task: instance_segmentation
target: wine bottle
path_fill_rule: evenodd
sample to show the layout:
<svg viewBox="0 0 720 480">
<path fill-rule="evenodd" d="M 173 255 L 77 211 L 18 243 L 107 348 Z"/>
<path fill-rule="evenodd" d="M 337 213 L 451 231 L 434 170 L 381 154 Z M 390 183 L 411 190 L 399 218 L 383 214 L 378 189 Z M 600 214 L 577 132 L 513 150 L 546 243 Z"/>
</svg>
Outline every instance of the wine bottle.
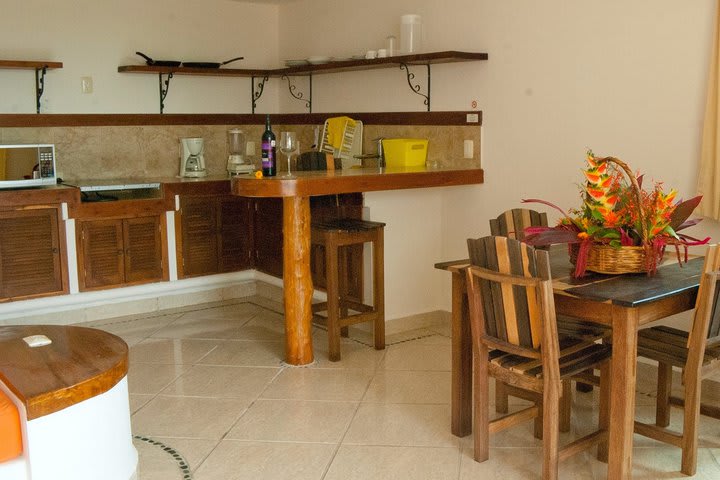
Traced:
<svg viewBox="0 0 720 480">
<path fill-rule="evenodd" d="M 271 177 L 276 175 L 276 138 L 271 129 L 270 118 L 270 114 L 266 115 L 265 130 L 262 135 L 261 142 L 262 170 L 263 176 Z"/>
</svg>

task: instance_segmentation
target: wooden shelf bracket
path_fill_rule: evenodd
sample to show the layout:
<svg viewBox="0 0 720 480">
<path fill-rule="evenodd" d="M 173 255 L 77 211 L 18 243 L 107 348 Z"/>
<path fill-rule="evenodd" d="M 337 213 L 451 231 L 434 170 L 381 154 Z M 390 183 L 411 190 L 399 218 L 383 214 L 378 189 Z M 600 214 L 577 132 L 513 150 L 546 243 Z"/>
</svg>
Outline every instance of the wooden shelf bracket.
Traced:
<svg viewBox="0 0 720 480">
<path fill-rule="evenodd" d="M 36 101 L 36 113 L 40 114 L 41 108 L 41 99 L 44 92 L 45 82 L 45 77 L 47 70 L 47 66 L 35 68 L 35 79 Z"/>
</svg>

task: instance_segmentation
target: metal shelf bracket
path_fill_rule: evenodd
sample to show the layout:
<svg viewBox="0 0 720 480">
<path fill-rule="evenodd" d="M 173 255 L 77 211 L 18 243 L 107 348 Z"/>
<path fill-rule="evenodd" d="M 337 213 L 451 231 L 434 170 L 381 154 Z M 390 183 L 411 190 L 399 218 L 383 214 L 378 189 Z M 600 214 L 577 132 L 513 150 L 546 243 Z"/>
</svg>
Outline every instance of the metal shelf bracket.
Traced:
<svg viewBox="0 0 720 480">
<path fill-rule="evenodd" d="M 163 81 L 163 73 L 158 73 L 159 81 L 160 107 L 160 114 L 164 114 L 164 102 L 169 90 L 170 81 L 173 77 L 173 72 L 167 73 L 167 78 Z"/>
<path fill-rule="evenodd" d="M 40 114 L 41 108 L 41 99 L 44 92 L 45 82 L 45 77 L 47 70 L 47 65 L 42 67 L 35 68 L 35 73 L 36 107 L 36 113 Z"/>
<path fill-rule="evenodd" d="M 257 102 L 261 97 L 263 93 L 265 84 L 268 80 L 270 76 L 266 75 L 256 84 L 256 76 L 251 77 L 251 98 L 252 102 L 251 106 L 253 115 L 255 113 Z M 255 90 L 257 86 L 257 91 Z"/>
<path fill-rule="evenodd" d="M 427 69 L 427 85 L 426 94 L 419 92 L 421 88 L 419 84 L 413 84 L 413 80 L 415 79 L 415 74 L 410 71 L 408 65 L 404 63 L 400 63 L 400 69 L 405 70 L 408 84 L 413 93 L 417 94 L 424 98 L 424 103 L 427 107 L 427 111 L 430 112 L 431 108 L 431 103 L 430 99 L 431 93 L 431 68 L 429 63 L 425 65 Z"/>
<path fill-rule="evenodd" d="M 287 75 L 282 75 L 281 78 L 287 80 L 289 93 L 294 98 L 300 101 L 304 101 L 306 107 L 309 111 L 309 113 L 312 113 L 312 74 L 308 74 L 309 82 L 309 94 L 306 100 L 302 92 L 297 92 L 297 86 L 292 83 L 290 77 Z"/>
</svg>

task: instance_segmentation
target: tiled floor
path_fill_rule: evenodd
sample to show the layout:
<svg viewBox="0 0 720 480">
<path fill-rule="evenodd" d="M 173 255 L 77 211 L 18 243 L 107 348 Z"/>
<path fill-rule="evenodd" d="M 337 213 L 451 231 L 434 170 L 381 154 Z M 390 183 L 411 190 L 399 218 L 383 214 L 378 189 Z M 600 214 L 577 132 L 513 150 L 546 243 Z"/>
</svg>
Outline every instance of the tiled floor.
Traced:
<svg viewBox="0 0 720 480">
<path fill-rule="evenodd" d="M 128 318 L 98 322 L 93 325 L 121 336 L 131 345 L 129 383 L 133 433 L 146 439 L 134 441 L 140 454 L 139 480 L 168 480 L 187 478 L 202 480 L 291 480 L 501 479 L 540 479 L 540 442 L 532 437 L 530 424 L 498 434 L 491 439 L 490 460 L 481 464 L 473 461 L 471 437 L 460 439 L 450 434 L 450 342 L 448 325 L 443 324 L 388 337 L 388 347 L 383 351 L 372 350 L 370 336 L 356 331 L 342 344 L 342 362 L 327 362 L 327 338 L 322 328 L 314 329 L 316 364 L 302 369 L 283 365 L 284 327 L 278 305 L 257 297 L 233 304 L 198 306 L 195 310 L 142 318 Z M 636 436 L 634 474 L 636 479 L 687 478 L 679 473 L 680 450 Z M 703 418 L 697 479 L 720 479 L 720 421 Z M 588 452 L 561 464 L 561 479 L 603 479 L 607 468 Z M 572 433 L 562 435 L 563 442 L 592 428 L 596 420 L 595 393 L 575 395 Z M 653 413 L 650 386 L 639 385 L 638 415 L 650 418 Z M 184 460 L 191 475 L 183 476 Z M 682 421 L 675 411 L 674 422 Z"/>
</svg>

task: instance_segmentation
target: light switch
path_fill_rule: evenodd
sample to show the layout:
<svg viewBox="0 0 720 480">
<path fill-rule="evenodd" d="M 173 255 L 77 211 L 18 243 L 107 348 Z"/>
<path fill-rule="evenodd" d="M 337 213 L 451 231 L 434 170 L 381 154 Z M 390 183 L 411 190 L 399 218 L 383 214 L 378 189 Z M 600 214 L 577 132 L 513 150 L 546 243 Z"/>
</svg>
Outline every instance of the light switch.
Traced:
<svg viewBox="0 0 720 480">
<path fill-rule="evenodd" d="M 84 94 L 89 94 L 93 93 L 93 80 L 91 76 L 85 76 L 81 77 L 81 92 Z"/>
<path fill-rule="evenodd" d="M 464 158 L 467 159 L 472 159 L 474 155 L 474 144 L 473 140 L 464 140 Z"/>
</svg>

